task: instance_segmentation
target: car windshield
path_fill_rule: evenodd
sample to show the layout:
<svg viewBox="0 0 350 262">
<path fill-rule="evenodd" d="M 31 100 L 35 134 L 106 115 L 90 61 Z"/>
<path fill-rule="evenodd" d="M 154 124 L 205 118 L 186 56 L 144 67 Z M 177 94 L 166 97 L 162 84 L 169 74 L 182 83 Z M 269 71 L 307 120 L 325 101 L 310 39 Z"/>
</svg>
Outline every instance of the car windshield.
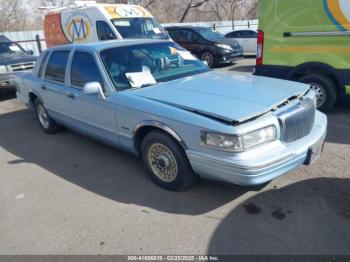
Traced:
<svg viewBox="0 0 350 262">
<path fill-rule="evenodd" d="M 0 56 L 12 56 L 21 55 L 25 53 L 25 52 L 20 46 L 15 43 L 11 42 L 0 42 Z"/>
<path fill-rule="evenodd" d="M 208 67 L 201 61 L 196 58 L 190 53 L 175 43 L 171 42 L 153 43 L 106 49 L 100 53 L 101 58 L 106 69 L 117 91 L 124 90 L 136 87 L 140 87 L 159 82 L 165 82 L 209 71 Z M 137 80 L 140 84 L 136 85 L 134 80 Z"/>
<path fill-rule="evenodd" d="M 204 38 L 208 40 L 212 40 L 225 39 L 225 36 L 222 34 L 211 29 L 207 28 L 199 28 L 201 29 L 196 29 L 196 33 L 197 32 Z"/>
<path fill-rule="evenodd" d="M 126 39 L 146 38 L 153 39 L 168 39 L 168 35 L 155 19 L 151 18 L 125 18 L 121 19 L 113 19 L 112 22 L 115 27 L 122 37 Z"/>
</svg>

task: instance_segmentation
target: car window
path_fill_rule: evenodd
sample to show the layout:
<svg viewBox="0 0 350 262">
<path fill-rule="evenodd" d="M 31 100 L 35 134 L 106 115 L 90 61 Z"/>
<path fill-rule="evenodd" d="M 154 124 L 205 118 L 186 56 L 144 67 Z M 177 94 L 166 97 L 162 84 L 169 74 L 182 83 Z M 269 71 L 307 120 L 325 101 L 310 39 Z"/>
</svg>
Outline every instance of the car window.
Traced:
<svg viewBox="0 0 350 262">
<path fill-rule="evenodd" d="M 231 34 L 233 34 L 233 38 L 243 38 L 243 32 L 241 31 L 236 31 Z"/>
<path fill-rule="evenodd" d="M 103 87 L 103 81 L 102 77 L 93 57 L 88 53 L 84 52 L 75 52 L 74 55 L 72 62 L 71 69 L 71 75 L 70 82 L 71 80 L 71 85 L 82 88 L 86 83 L 93 82 L 99 82 Z"/>
<path fill-rule="evenodd" d="M 255 31 L 247 30 L 246 31 L 242 31 L 243 33 L 242 32 L 243 37 L 241 38 L 257 38 L 257 33 Z"/>
<path fill-rule="evenodd" d="M 179 30 L 175 29 L 169 29 L 167 30 L 171 38 L 176 41 L 177 40 L 179 40 L 180 33 Z"/>
<path fill-rule="evenodd" d="M 130 82 L 126 75 L 128 74 L 138 72 L 143 72 L 147 75 L 149 72 L 156 82 L 166 82 L 184 77 L 206 72 L 209 70 L 205 64 L 197 59 L 184 49 L 175 43 L 173 42 L 163 42 L 161 43 L 157 43 L 133 45 L 122 47 L 116 47 L 104 50 L 100 54 L 104 66 L 115 87 L 119 91 L 125 90 L 131 88 Z"/>
<path fill-rule="evenodd" d="M 182 30 L 181 36 L 183 40 L 188 41 L 192 41 L 194 38 L 193 33 L 194 35 L 193 31 L 189 30 Z"/>
<path fill-rule="evenodd" d="M 231 38 L 235 38 L 236 36 L 236 32 L 230 32 L 232 33 L 228 33 L 226 36 L 226 37 Z"/>
<path fill-rule="evenodd" d="M 103 41 L 106 40 L 111 40 L 116 38 L 116 37 L 109 25 L 104 21 L 97 21 L 96 24 L 97 32 L 99 40 Z"/>
<path fill-rule="evenodd" d="M 47 53 L 43 54 L 43 56 L 41 60 L 39 69 L 37 75 L 40 79 L 42 77 L 45 63 L 47 59 L 49 52 L 45 52 Z"/>
<path fill-rule="evenodd" d="M 51 54 L 51 55 L 46 68 L 45 78 L 48 80 L 56 81 L 57 82 L 64 83 L 66 69 L 69 55 L 69 51 L 56 51 Z"/>
</svg>

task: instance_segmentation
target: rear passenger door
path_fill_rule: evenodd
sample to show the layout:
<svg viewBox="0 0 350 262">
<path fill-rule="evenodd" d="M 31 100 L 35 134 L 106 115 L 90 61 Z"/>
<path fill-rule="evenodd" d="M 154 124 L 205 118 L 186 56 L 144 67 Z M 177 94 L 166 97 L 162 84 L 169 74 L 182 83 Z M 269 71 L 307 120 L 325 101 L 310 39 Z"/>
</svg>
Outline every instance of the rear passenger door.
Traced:
<svg viewBox="0 0 350 262">
<path fill-rule="evenodd" d="M 103 75 L 98 66 L 97 59 L 95 59 L 94 55 L 86 51 L 78 51 L 80 50 L 74 52 L 70 66 L 69 83 L 67 91 L 65 106 L 68 115 L 70 115 L 73 121 L 72 124 L 81 131 L 108 141 L 117 142 L 117 127 L 114 106 L 106 95 L 106 99 L 98 98 L 96 94 L 84 94 L 83 89 L 85 84 L 91 82 L 99 82 L 104 89 L 106 86 Z"/>
<path fill-rule="evenodd" d="M 40 85 L 40 94 L 44 104 L 47 109 L 49 113 L 52 117 L 61 119 L 64 112 L 64 102 L 66 98 L 65 87 L 65 80 L 66 70 L 70 53 L 70 51 L 53 51 L 50 56 L 47 64 L 43 79 Z"/>
</svg>

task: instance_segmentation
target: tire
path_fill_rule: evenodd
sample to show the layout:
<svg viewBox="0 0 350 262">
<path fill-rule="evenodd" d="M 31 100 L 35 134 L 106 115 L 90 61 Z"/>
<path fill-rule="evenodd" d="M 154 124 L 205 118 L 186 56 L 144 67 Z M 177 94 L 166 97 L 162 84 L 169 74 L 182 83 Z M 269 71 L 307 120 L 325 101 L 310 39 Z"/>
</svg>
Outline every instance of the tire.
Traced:
<svg viewBox="0 0 350 262">
<path fill-rule="evenodd" d="M 174 191 L 183 191 L 192 185 L 196 181 L 197 177 L 194 173 L 183 149 L 176 141 L 166 134 L 160 131 L 151 131 L 143 140 L 141 146 L 141 151 L 142 159 L 153 181 L 161 187 L 167 190 Z"/>
<path fill-rule="evenodd" d="M 323 111 L 327 111 L 334 107 L 335 104 L 337 100 L 338 95 L 337 92 L 337 87 L 333 80 L 326 76 L 321 74 L 311 74 L 303 77 L 298 80 L 303 83 L 310 84 L 312 89 L 316 92 L 317 96 L 317 106 L 319 110 Z"/>
<path fill-rule="evenodd" d="M 214 55 L 210 52 L 208 51 L 206 51 L 202 53 L 200 58 L 202 61 L 206 61 L 209 67 L 211 68 L 215 66 L 215 59 Z"/>
<path fill-rule="evenodd" d="M 35 108 L 38 121 L 43 131 L 48 134 L 55 134 L 61 131 L 61 126 L 56 123 L 49 115 L 45 107 L 42 102 L 38 99 L 35 102 Z"/>
</svg>

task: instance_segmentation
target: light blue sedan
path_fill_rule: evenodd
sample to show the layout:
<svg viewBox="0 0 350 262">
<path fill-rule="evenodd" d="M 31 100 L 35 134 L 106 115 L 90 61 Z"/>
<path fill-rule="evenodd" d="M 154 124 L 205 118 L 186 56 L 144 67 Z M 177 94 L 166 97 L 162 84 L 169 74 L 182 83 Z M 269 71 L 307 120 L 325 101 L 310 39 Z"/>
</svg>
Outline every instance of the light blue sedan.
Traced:
<svg viewBox="0 0 350 262">
<path fill-rule="evenodd" d="M 210 71 L 207 66 L 175 43 L 169 41 L 153 40 L 124 40 L 83 45 L 66 45 L 47 50 L 40 57 L 33 72 L 19 74 L 16 78 L 18 98 L 35 111 L 42 129 L 49 134 L 56 133 L 65 126 L 114 146 L 125 149 L 141 157 L 153 180 L 160 186 L 169 190 L 180 191 L 192 185 L 199 176 L 247 186 L 254 186 L 268 182 L 304 164 L 308 165 L 314 162 L 322 152 L 327 126 L 327 117 L 316 109 L 316 95 L 308 86 L 303 84 L 242 74 Z"/>
</svg>

